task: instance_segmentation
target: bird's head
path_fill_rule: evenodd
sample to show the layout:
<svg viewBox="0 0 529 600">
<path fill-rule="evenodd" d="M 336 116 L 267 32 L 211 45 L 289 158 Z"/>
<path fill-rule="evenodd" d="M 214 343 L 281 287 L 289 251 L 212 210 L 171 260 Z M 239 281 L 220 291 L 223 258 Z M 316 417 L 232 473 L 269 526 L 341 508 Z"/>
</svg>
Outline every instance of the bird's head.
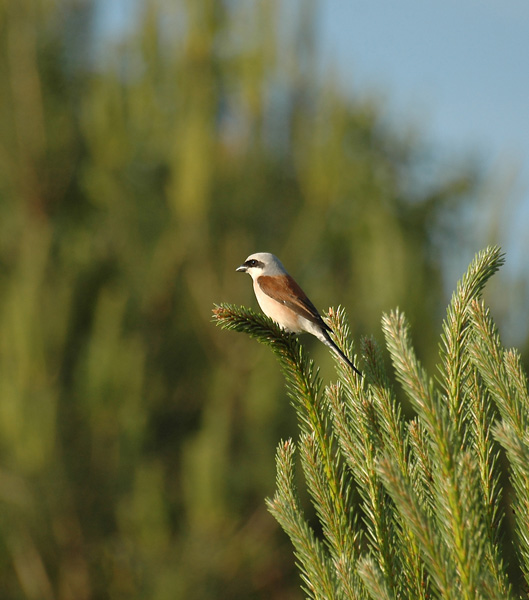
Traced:
<svg viewBox="0 0 529 600">
<path fill-rule="evenodd" d="M 262 275 L 268 276 L 277 275 L 284 275 L 286 272 L 280 260 L 273 254 L 265 252 L 251 254 L 245 261 L 245 262 L 236 269 L 237 272 L 246 272 L 254 279 Z"/>
</svg>

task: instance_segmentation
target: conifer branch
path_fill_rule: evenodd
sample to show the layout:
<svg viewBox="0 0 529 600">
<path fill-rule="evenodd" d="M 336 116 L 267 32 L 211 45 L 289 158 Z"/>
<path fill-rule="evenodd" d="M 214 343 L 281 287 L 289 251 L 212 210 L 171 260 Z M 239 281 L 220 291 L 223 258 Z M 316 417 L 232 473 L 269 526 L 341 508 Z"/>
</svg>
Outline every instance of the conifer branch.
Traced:
<svg viewBox="0 0 529 600">
<path fill-rule="evenodd" d="M 381 456 L 385 452 L 390 454 L 396 462 L 403 477 L 407 478 L 410 472 L 409 451 L 409 444 L 400 407 L 396 400 L 383 364 L 383 359 L 381 351 L 375 341 L 371 339 L 364 339 L 363 344 L 363 353 L 366 365 L 366 378 L 370 381 L 369 392 L 377 417 L 377 425 L 380 438 L 378 443 L 379 449 L 377 456 Z M 409 597 L 419 599 L 428 597 L 428 588 L 424 574 L 424 569 L 420 559 L 420 549 L 417 541 L 407 522 L 398 515 L 392 514 L 391 520 L 396 523 L 393 528 L 396 539 L 393 545 L 399 550 L 395 555 L 395 563 L 394 568 L 397 573 L 406 575 L 398 578 L 398 596 Z M 388 504 L 387 511 L 393 512 Z"/>
<path fill-rule="evenodd" d="M 286 380 L 288 393 L 296 409 L 303 431 L 314 432 L 322 446 L 322 455 L 327 463 L 331 462 L 328 453 L 327 444 L 324 439 L 326 432 L 326 425 L 324 415 L 321 409 L 321 380 L 312 360 L 309 360 L 303 348 L 295 336 L 286 333 L 273 321 L 264 315 L 256 313 L 250 309 L 227 304 L 215 305 L 213 312 L 215 323 L 223 328 L 246 333 L 260 342 L 270 347 L 279 359 Z"/>
<path fill-rule="evenodd" d="M 514 597 L 506 566 L 502 531 L 506 525 L 502 505 L 500 446 L 505 450 L 511 471 L 520 570 L 529 582 L 529 392 L 518 352 L 504 350 L 488 310 L 479 300 L 485 283 L 504 261 L 499 248 L 491 247 L 478 254 L 459 283 L 447 310 L 440 346 L 439 376 L 434 380 L 421 365 L 411 343 L 409 326 L 403 313 L 397 310 L 383 316 L 382 327 L 398 382 L 416 415 L 409 419 L 403 414 L 384 368 L 382 352 L 371 338 L 362 342 L 365 378 L 357 378 L 341 361 L 337 361 L 338 381 L 327 386 L 323 392 L 319 373 L 294 337 L 286 334 L 268 318 L 241 307 L 221 305 L 214 308 L 215 322 L 224 328 L 244 332 L 270 347 L 279 359 L 300 425 L 299 449 L 304 477 L 319 524 L 319 535 L 307 524 L 294 485 L 294 443 L 280 443 L 277 454 L 277 490 L 273 500 L 267 500 L 269 509 L 292 540 L 307 595 L 311 598 L 411 598 L 425 600 L 434 597 L 453 599 L 499 598 L 509 600 Z M 325 318 L 335 334 L 335 342 L 351 357 L 352 345 L 345 315 L 341 308 L 329 311 Z"/>
<path fill-rule="evenodd" d="M 309 598 L 316 600 L 324 600 L 335 597 L 335 579 L 328 555 L 303 516 L 295 484 L 294 461 L 295 445 L 289 440 L 279 444 L 276 457 L 277 469 L 277 490 L 273 499 L 267 499 L 268 508 L 290 538 L 300 566 L 304 588 Z"/>
<path fill-rule="evenodd" d="M 401 313 L 395 312 L 383 318 L 383 328 L 397 374 L 425 425 L 433 460 L 431 462 L 433 491 L 428 494 L 433 503 L 432 508 L 445 541 L 452 550 L 450 555 L 454 561 L 461 597 L 473 597 L 486 578 L 475 558 L 481 554 L 485 545 L 484 530 L 476 516 L 479 511 L 479 502 L 473 485 L 468 485 L 473 479 L 473 474 L 461 472 L 462 465 L 466 464 L 466 453 L 459 453 L 465 442 L 461 436 L 462 422 L 447 405 L 441 398 L 417 361 L 409 341 L 408 327 Z M 486 260 L 479 263 L 485 274 L 474 273 L 471 267 L 470 272 L 474 274 L 473 282 L 482 282 L 491 269 Z M 462 363 L 457 369 L 459 381 L 457 391 L 464 384 Z M 496 254 L 491 252 L 487 259 L 493 263 Z M 476 283 L 471 288 L 480 289 Z M 461 294 L 465 286 L 459 286 Z M 468 524 L 474 524 L 474 530 Z"/>
<path fill-rule="evenodd" d="M 302 434 L 300 442 L 300 451 L 303 469 L 309 491 L 320 522 L 322 526 L 322 532 L 334 564 L 336 565 L 337 585 L 339 597 L 348 598 L 357 598 L 360 581 L 353 567 L 359 556 L 358 551 L 360 543 L 358 530 L 353 515 L 337 511 L 332 497 L 319 453 L 319 449 L 312 435 Z M 340 490 L 345 506 L 349 505 L 351 489 L 350 484 L 342 474 L 340 481 Z"/>
<path fill-rule="evenodd" d="M 394 596 L 386 586 L 386 581 L 383 575 L 374 559 L 368 556 L 367 556 L 360 559 L 357 566 L 358 572 L 365 586 L 373 600 L 390 600 L 396 597 Z"/>
<path fill-rule="evenodd" d="M 461 391 L 469 374 L 469 360 L 468 355 L 464 350 L 469 333 L 468 316 L 468 311 L 471 301 L 479 299 L 487 281 L 500 267 L 504 263 L 504 258 L 498 246 L 487 248 L 479 253 L 472 262 L 467 272 L 458 283 L 447 310 L 447 316 L 443 323 L 443 332 L 441 338 L 440 354 L 442 361 L 439 366 L 439 370 L 442 376 L 439 380 L 445 391 L 447 403 L 452 421 L 458 431 L 462 426 L 461 420 L 465 415 L 463 410 L 464 400 Z"/>
<path fill-rule="evenodd" d="M 312 480 L 314 485 L 311 489 L 316 510 L 321 514 L 329 514 L 328 502 L 332 502 L 333 523 L 329 523 L 328 541 L 336 563 L 346 557 L 346 563 L 355 563 L 358 558 L 357 539 L 349 509 L 346 504 L 347 496 L 340 470 L 339 461 L 333 458 L 334 451 L 332 438 L 329 434 L 326 413 L 321 392 L 321 381 L 312 361 L 307 359 L 306 354 L 295 336 L 286 334 L 270 319 L 245 308 L 222 304 L 214 308 L 214 320 L 224 328 L 247 333 L 262 343 L 270 346 L 279 359 L 286 378 L 288 392 L 298 415 L 300 426 L 306 440 L 311 439 L 316 447 L 317 465 L 323 470 L 316 472 L 311 469 L 315 456 L 309 457 L 305 452 L 303 465 L 305 477 Z M 351 571 L 347 571 L 347 581 L 341 580 L 340 585 L 344 587 L 354 589 L 354 584 L 350 583 Z M 325 496 L 318 496 L 316 492 L 316 483 L 327 491 Z M 322 487 L 322 475 L 326 480 Z"/>
<path fill-rule="evenodd" d="M 502 538 L 502 524 L 504 516 L 502 504 L 502 491 L 498 466 L 499 457 L 499 449 L 492 437 L 492 424 L 495 415 L 490 397 L 480 380 L 476 370 L 472 368 L 472 373 L 467 383 L 470 420 L 470 442 L 473 448 L 478 463 L 480 492 L 481 511 L 486 539 L 486 559 L 496 586 L 502 597 L 509 597 L 511 587 L 506 576 L 504 563 L 501 552 Z"/>
<path fill-rule="evenodd" d="M 490 315 L 490 311 L 480 302 L 474 301 L 471 307 L 471 316 L 473 328 L 473 334 L 470 344 L 470 356 L 489 391 L 503 420 L 492 429 L 495 437 L 507 452 L 511 470 L 511 479 L 516 495 L 513 503 L 516 523 L 516 528 L 521 566 L 527 585 L 529 586 L 529 497 L 529 437 L 527 433 L 527 426 L 529 422 L 529 401 L 527 387 L 527 379 L 521 368 L 517 353 L 513 351 L 507 352 L 502 347 L 497 329 Z"/>
<path fill-rule="evenodd" d="M 427 568 L 443 598 L 449 599 L 458 597 L 453 589 L 453 583 L 455 579 L 454 567 L 437 535 L 431 518 L 420 507 L 410 485 L 399 471 L 395 462 L 388 456 L 378 462 L 378 470 L 389 492 L 419 543 Z"/>
<path fill-rule="evenodd" d="M 393 539 L 394 533 L 394 524 L 391 511 L 387 505 L 389 498 L 385 495 L 382 484 L 375 469 L 376 449 L 380 444 L 377 438 L 377 425 L 374 421 L 373 405 L 365 398 L 353 397 L 355 393 L 342 395 L 342 386 L 330 386 L 326 391 L 333 423 L 333 430 L 336 434 L 340 448 L 348 466 L 354 477 L 362 500 L 361 506 L 365 516 L 366 531 L 370 545 L 376 548 L 380 569 L 386 582 L 387 587 L 395 593 L 399 587 L 396 579 L 398 571 L 397 557 L 393 553 L 395 543 Z"/>
<path fill-rule="evenodd" d="M 520 437 L 523 437 L 529 422 L 529 404 L 527 388 L 527 380 L 521 369 L 515 353 L 505 354 L 500 341 L 497 329 L 490 315 L 490 311 L 480 302 L 474 301 L 471 306 L 470 314 L 473 327 L 473 335 L 469 346 L 470 356 L 489 390 L 503 419 L 509 423 Z"/>
</svg>

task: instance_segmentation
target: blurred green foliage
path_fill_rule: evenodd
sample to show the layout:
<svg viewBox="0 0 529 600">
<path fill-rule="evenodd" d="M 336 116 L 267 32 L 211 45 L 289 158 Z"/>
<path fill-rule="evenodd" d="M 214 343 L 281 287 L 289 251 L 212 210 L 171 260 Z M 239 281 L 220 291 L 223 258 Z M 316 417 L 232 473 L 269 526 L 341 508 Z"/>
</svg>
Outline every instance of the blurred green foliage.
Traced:
<svg viewBox="0 0 529 600">
<path fill-rule="evenodd" d="M 471 197 L 477 181 L 473 169 L 440 178 L 427 188 L 412 184 L 421 160 L 421 144 L 410 131 L 388 125 L 376 98 L 348 98 L 333 77 L 322 75 L 315 40 L 316 6 L 303 1 L 288 10 L 282 2 L 144 1 L 137 19 L 114 39 L 100 34 L 97 13 L 102 7 L 88 0 L 10 0 L 0 3 L 0 579 L 2 599 L 175 598 L 301 598 L 289 544 L 266 511 L 263 499 L 274 487 L 274 451 L 280 435 L 292 434 L 294 422 L 274 360 L 245 339 L 220 333 L 210 322 L 213 301 L 255 302 L 248 280 L 233 272 L 250 252 L 266 250 L 278 254 L 320 308 L 341 302 L 352 316 L 355 335 L 378 331 L 381 312 L 400 304 L 412 318 L 419 352 L 428 361 L 440 322 L 440 265 L 436 240 L 453 210 Z M 311 345 L 311 353 L 326 371 L 332 363 L 325 348 Z"/>
</svg>

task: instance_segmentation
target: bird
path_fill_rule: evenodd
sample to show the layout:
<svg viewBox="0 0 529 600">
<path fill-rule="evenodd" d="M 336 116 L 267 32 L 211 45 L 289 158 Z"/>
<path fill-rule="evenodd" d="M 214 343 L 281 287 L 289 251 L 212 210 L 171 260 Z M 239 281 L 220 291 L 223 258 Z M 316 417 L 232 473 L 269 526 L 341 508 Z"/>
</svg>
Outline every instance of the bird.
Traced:
<svg viewBox="0 0 529 600">
<path fill-rule="evenodd" d="M 279 259 L 273 254 L 266 252 L 259 252 L 250 255 L 235 271 L 247 273 L 252 277 L 254 291 L 261 310 L 281 327 L 284 331 L 297 334 L 304 332 L 312 334 L 327 346 L 359 375 L 363 375 L 333 341 L 330 336 L 334 331 L 326 324 L 313 304 L 302 289 L 288 273 Z"/>
</svg>

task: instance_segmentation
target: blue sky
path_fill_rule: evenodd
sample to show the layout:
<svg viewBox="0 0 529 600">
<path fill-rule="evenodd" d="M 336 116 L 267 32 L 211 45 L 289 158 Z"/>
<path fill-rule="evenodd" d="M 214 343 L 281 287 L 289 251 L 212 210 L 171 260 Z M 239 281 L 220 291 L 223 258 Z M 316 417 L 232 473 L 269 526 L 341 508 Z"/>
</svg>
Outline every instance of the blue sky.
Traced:
<svg viewBox="0 0 529 600">
<path fill-rule="evenodd" d="M 468 256 L 456 256 L 451 269 L 460 274 L 476 250 L 493 241 L 500 244 L 507 253 L 507 264 L 491 283 L 493 310 L 496 304 L 507 343 L 521 343 L 528 331 L 524 324 L 529 318 L 529 2 L 524 0 L 324 0 L 319 4 L 321 44 L 324 64 L 338 72 L 343 85 L 353 93 L 375 91 L 386 100 L 388 113 L 396 123 L 400 118 L 404 125 L 417 125 L 426 138 L 448 161 L 471 155 L 482 161 L 491 192 L 481 200 L 482 206 L 469 233 Z M 516 282 L 519 293 L 512 299 L 502 291 L 502 281 Z M 454 287 L 454 274 L 449 274 L 447 286 Z"/>
<path fill-rule="evenodd" d="M 529 140 L 529 2 L 518 0 L 446 0 L 435 2 L 423 0 L 324 0 L 320 8 L 323 48 L 327 61 L 337 65 L 344 81 L 360 88 L 372 87 L 385 90 L 391 97 L 391 103 L 411 117 L 415 114 L 422 118 L 433 136 L 441 143 L 476 148 L 487 144 L 492 157 L 506 152 L 528 160 Z"/>
<path fill-rule="evenodd" d="M 353 91 L 375 90 L 385 97 L 390 111 L 396 119 L 419 125 L 428 139 L 452 156 L 469 152 L 479 156 L 491 171 L 491 176 L 507 173 L 513 177 L 512 191 L 520 200 L 519 211 L 529 220 L 529 4 L 526 0 L 445 0 L 436 2 L 424 0 L 324 0 L 320 6 L 320 25 L 323 60 L 339 72 L 341 81 Z"/>
</svg>

